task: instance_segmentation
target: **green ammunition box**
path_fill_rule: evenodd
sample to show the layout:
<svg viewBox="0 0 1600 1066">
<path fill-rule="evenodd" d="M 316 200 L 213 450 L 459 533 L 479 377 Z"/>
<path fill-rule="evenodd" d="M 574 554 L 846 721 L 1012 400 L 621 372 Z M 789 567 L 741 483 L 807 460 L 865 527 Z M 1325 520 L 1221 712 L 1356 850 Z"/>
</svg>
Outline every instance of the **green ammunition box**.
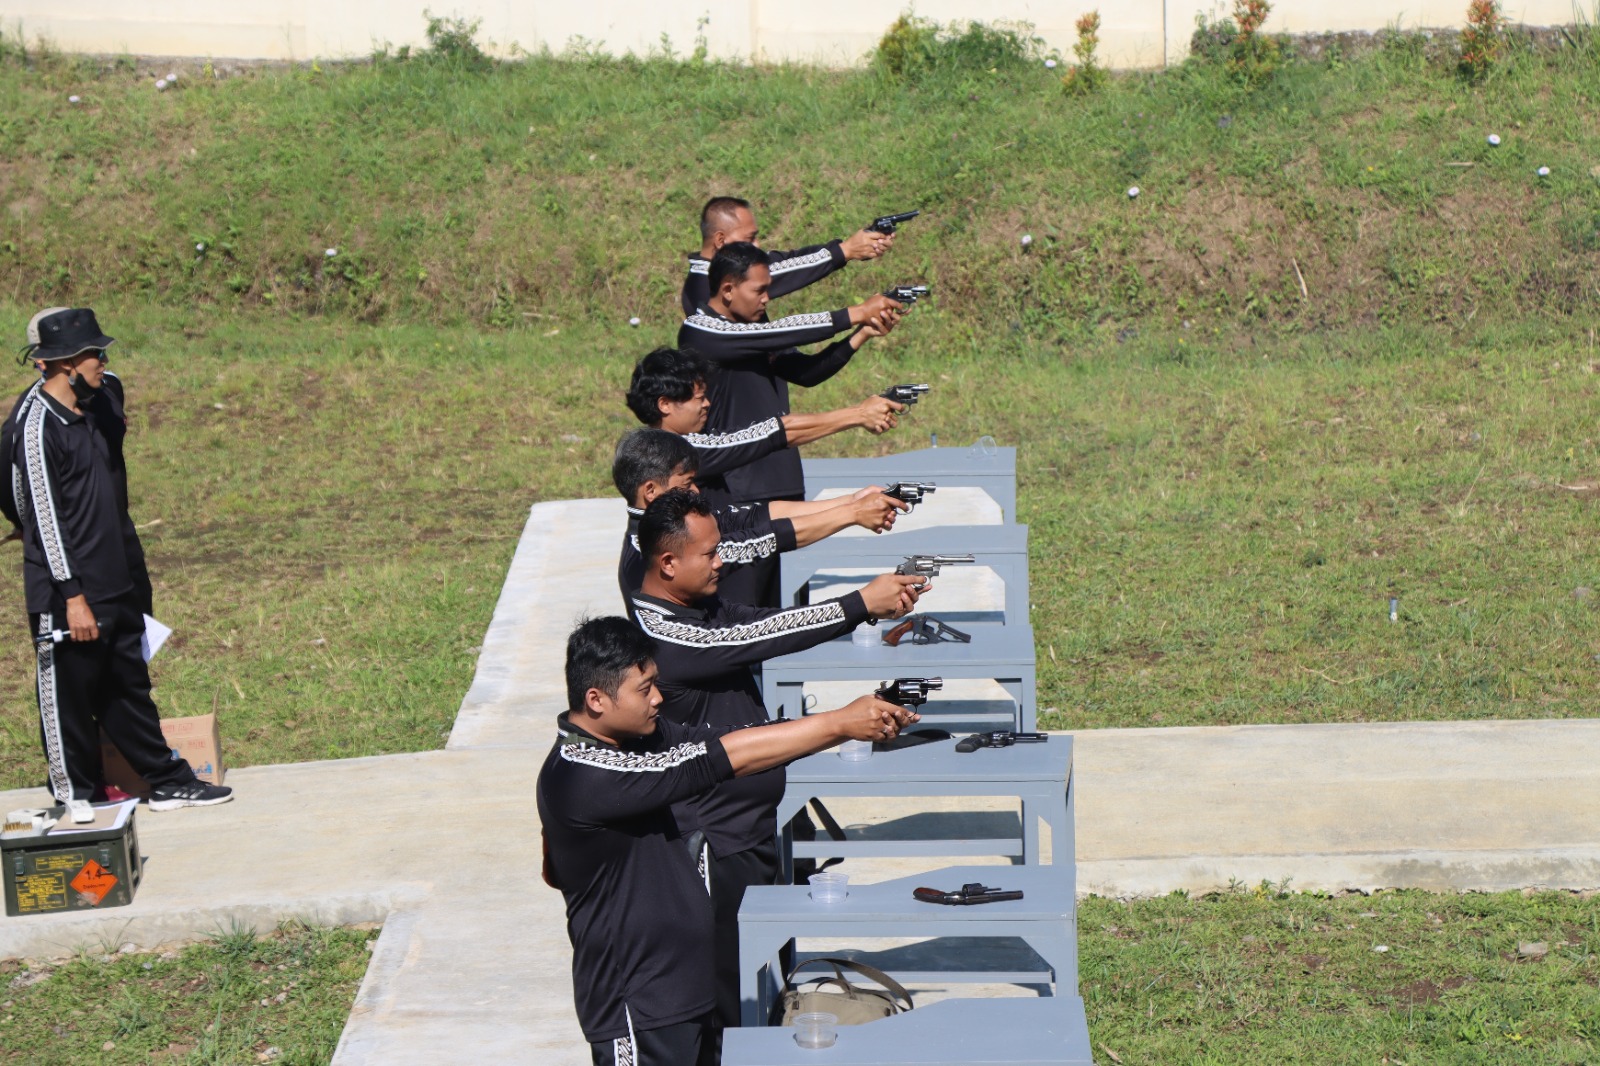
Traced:
<svg viewBox="0 0 1600 1066">
<path fill-rule="evenodd" d="M 0 840 L 0 861 L 3 865 L 5 912 L 8 917 L 110 908 L 130 904 L 143 874 L 136 828 L 136 811 L 130 811 L 126 822 L 119 828 L 77 833 Z M 60 807 L 51 813 L 60 819 L 66 814 Z"/>
</svg>

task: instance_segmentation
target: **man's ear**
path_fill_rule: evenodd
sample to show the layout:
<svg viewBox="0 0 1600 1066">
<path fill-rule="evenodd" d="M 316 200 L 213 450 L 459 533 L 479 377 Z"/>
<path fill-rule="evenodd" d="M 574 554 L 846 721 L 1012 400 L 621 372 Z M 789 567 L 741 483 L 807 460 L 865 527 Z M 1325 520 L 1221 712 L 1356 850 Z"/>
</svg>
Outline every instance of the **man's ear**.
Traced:
<svg viewBox="0 0 1600 1066">
<path fill-rule="evenodd" d="M 660 574 L 669 580 L 676 576 L 677 560 L 675 554 L 669 550 L 658 555 L 657 567 Z"/>
<path fill-rule="evenodd" d="M 611 701 L 599 688 L 591 688 L 586 691 L 584 699 L 584 709 L 590 714 L 597 717 L 603 716 L 607 709 L 607 704 Z"/>
<path fill-rule="evenodd" d="M 643 507 L 647 507 L 666 490 L 662 484 L 654 480 L 648 480 L 640 486 L 640 498 Z"/>
</svg>

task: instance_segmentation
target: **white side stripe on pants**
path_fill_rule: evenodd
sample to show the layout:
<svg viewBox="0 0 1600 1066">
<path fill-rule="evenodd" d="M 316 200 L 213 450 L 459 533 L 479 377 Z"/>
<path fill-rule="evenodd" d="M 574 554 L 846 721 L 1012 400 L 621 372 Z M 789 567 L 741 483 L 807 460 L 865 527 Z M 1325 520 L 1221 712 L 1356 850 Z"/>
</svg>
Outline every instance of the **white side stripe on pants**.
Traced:
<svg viewBox="0 0 1600 1066">
<path fill-rule="evenodd" d="M 53 659 L 55 644 L 49 637 L 53 628 L 53 615 L 47 612 L 40 615 L 38 635 L 47 638 L 36 643 L 37 683 L 38 701 L 52 790 L 58 800 L 63 802 L 74 798 L 70 777 L 67 771 L 61 728 Z"/>
</svg>

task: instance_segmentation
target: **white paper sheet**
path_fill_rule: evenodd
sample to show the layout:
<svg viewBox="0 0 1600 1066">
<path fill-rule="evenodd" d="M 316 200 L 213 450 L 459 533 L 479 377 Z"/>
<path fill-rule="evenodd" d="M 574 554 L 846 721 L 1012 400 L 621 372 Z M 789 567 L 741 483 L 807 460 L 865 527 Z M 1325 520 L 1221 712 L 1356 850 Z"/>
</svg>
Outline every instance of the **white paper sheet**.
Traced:
<svg viewBox="0 0 1600 1066">
<path fill-rule="evenodd" d="M 144 660 L 148 663 L 162 647 L 173 631 L 146 613 L 144 616 L 145 630 L 142 640 Z"/>
</svg>

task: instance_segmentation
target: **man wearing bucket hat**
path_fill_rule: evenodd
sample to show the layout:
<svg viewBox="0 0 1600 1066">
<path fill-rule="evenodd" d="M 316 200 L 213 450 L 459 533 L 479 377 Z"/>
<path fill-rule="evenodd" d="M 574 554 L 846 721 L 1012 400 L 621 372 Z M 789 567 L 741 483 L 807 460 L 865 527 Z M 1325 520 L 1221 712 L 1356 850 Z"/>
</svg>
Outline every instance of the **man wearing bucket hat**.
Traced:
<svg viewBox="0 0 1600 1066">
<path fill-rule="evenodd" d="M 101 331 L 92 309 L 71 308 L 42 311 L 30 324 L 24 359 L 41 366 L 42 380 L 19 401 L 10 458 L 12 499 L 23 533 L 25 595 L 36 652 L 36 675 L 43 747 L 49 767 L 50 787 L 58 801 L 80 809 L 101 787 L 99 729 L 103 731 L 152 787 L 149 805 L 154 811 L 215 804 L 231 800 L 231 789 L 199 782 L 190 765 L 170 749 L 162 734 L 142 648 L 144 629 L 142 599 L 123 526 L 127 507 L 118 495 L 110 448 L 94 407 L 105 380 L 105 349 L 114 342 Z"/>
</svg>

